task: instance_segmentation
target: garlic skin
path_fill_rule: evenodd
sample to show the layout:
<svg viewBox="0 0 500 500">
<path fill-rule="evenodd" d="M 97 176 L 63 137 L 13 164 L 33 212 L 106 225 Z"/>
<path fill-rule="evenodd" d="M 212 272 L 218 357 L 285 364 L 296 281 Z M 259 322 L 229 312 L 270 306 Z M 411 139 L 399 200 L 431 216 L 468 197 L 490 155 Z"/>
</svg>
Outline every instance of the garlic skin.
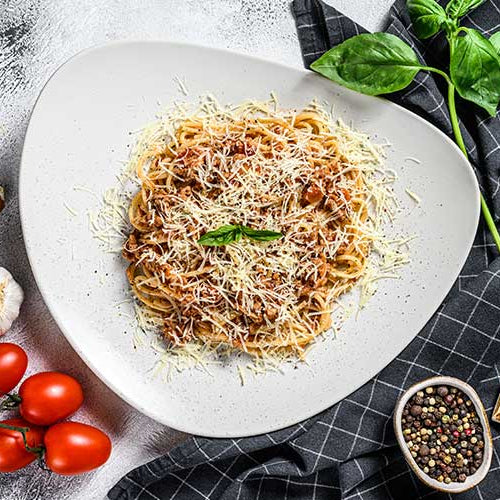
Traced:
<svg viewBox="0 0 500 500">
<path fill-rule="evenodd" d="M 4 268 L 0 267 L 0 337 L 7 332 L 19 314 L 20 307 L 23 301 L 24 295 L 22 289 L 9 272 Z"/>
</svg>

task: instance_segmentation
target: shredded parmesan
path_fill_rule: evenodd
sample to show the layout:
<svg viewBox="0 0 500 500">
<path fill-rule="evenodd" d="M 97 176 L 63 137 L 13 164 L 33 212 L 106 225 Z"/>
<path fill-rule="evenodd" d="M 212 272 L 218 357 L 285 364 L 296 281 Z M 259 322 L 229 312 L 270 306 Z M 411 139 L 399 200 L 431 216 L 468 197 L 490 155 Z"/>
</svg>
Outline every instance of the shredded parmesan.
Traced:
<svg viewBox="0 0 500 500">
<path fill-rule="evenodd" d="M 240 378 L 241 386 L 244 386 L 246 382 L 245 374 L 244 372 L 245 368 L 240 365 L 237 366 L 238 373 Z"/>
<path fill-rule="evenodd" d="M 175 76 L 174 79 L 177 85 L 179 90 L 184 96 L 188 96 L 189 94 L 189 92 L 183 80 L 177 76 Z"/>
<path fill-rule="evenodd" d="M 392 189 L 397 173 L 384 167 L 385 147 L 371 143 L 367 136 L 329 117 L 348 169 L 350 163 L 363 171 L 370 214 L 367 221 L 361 222 L 364 241 L 370 245 L 371 251 L 367 256 L 368 264 L 360 280 L 360 310 L 376 292 L 380 279 L 399 278 L 398 270 L 409 262 L 408 238 L 388 239 L 384 232 L 385 223 L 394 221 L 400 211 L 398 201 Z M 297 225 L 286 238 L 278 243 L 280 250 L 271 260 L 266 253 L 266 246 L 253 245 L 244 240 L 227 248 L 232 260 L 239 266 L 227 266 L 225 261 L 211 258 L 212 274 L 220 277 L 217 292 L 229 301 L 229 290 L 239 289 L 244 297 L 257 296 L 266 304 L 274 300 L 291 301 L 294 296 L 294 277 L 308 269 L 311 250 L 294 240 L 294 235 L 299 233 L 300 217 L 294 213 L 295 219 L 286 220 L 286 224 Z M 144 151 L 165 148 L 165 137 L 174 138 L 177 124 L 193 115 L 193 108 L 185 104 L 176 104 L 155 122 L 141 130 L 130 160 L 119 177 L 119 185 L 106 191 L 101 205 L 98 210 L 89 213 L 89 224 L 94 237 L 99 240 L 106 252 L 120 252 L 131 229 L 127 214 L 133 193 L 137 185 L 134 169 Z M 222 193 L 217 203 L 193 203 L 189 198 L 184 201 L 187 210 L 176 218 L 162 220 L 163 227 L 170 231 L 199 226 L 200 221 L 211 221 L 205 230 L 225 224 L 230 216 L 235 216 L 245 225 L 248 209 L 246 205 L 248 185 L 258 186 L 258 192 L 268 192 L 285 199 L 291 194 L 284 190 L 278 194 L 275 190 L 282 180 L 292 176 L 298 166 L 293 161 L 283 162 L 273 175 L 262 176 L 255 172 L 246 172 L 238 189 L 229 189 Z M 221 354 L 221 349 L 198 341 L 178 347 L 162 346 L 158 370 L 167 373 L 167 379 L 186 368 L 200 368 L 204 370 Z M 271 270 L 278 269 L 290 278 L 277 289 L 267 292 L 257 289 L 249 278 L 251 269 L 257 259 Z M 136 345 L 143 345 L 146 336 L 153 334 L 156 342 L 164 318 L 136 302 L 135 311 L 138 335 L 133 337 Z M 171 239 L 168 251 L 159 256 L 162 262 L 176 262 L 179 258 L 188 259 L 198 258 L 206 250 L 197 248 L 197 255 L 192 255 L 193 249 L 184 239 Z M 282 370 L 282 361 L 287 357 L 261 355 L 245 368 L 256 374 Z M 234 113 L 239 107 L 221 107 L 212 96 L 203 99 L 197 113 L 203 113 L 208 117 Z M 338 228 L 337 244 L 329 245 L 326 251 L 333 257 L 352 228 Z M 251 102 L 244 105 L 255 112 L 277 107 L 277 98 L 273 94 L 270 103 Z M 207 314 L 203 318 L 217 329 L 224 328 L 221 318 Z M 269 217 L 261 221 L 264 228 L 277 229 L 275 220 Z M 232 324 L 233 337 L 243 336 L 247 333 L 238 325 Z M 211 298 L 200 294 L 195 297 L 202 308 Z M 238 372 L 243 386 L 244 382 L 243 369 L 238 365 Z M 346 306 L 344 320 L 352 313 L 352 307 Z M 336 314 L 335 307 L 317 313 Z M 151 218 L 165 216 L 151 209 Z M 297 261 L 295 254 L 299 249 L 303 258 Z M 338 290 L 332 288 L 331 297 L 338 295 Z M 321 109 L 316 103 L 311 103 L 311 109 Z M 277 323 L 284 322 L 287 318 L 278 316 Z M 339 184 L 342 189 L 344 180 L 339 175 Z M 310 266 L 310 273 L 318 272 L 314 266 Z M 277 335 L 288 335 L 276 328 Z M 232 353 L 232 349 L 226 347 L 225 354 Z M 318 220 L 318 224 L 326 224 L 326 220 Z M 344 187 L 352 191 L 352 184 Z M 158 257 L 145 255 L 145 259 Z M 208 176 L 205 183 L 211 185 Z M 176 77 L 180 88 L 182 82 Z"/>
<path fill-rule="evenodd" d="M 421 203 L 421 198 L 415 193 L 408 188 L 406 188 L 405 191 L 411 199 L 412 198 L 417 204 L 417 205 Z"/>
<path fill-rule="evenodd" d="M 131 197 L 131 191 L 124 191 L 117 187 L 108 189 L 104 194 L 102 205 L 96 210 L 88 212 L 89 223 L 90 229 L 94 237 L 102 243 L 105 252 L 112 253 L 120 253 L 123 245 L 123 242 L 127 235 L 127 231 L 130 226 L 127 215 Z"/>
<path fill-rule="evenodd" d="M 63 202 L 64 207 L 65 207 L 69 214 L 73 216 L 77 216 L 78 214 L 79 213 L 65 202 Z"/>
<path fill-rule="evenodd" d="M 414 157 L 408 157 L 404 158 L 405 161 L 409 161 L 419 165 L 421 162 L 418 158 Z"/>
</svg>

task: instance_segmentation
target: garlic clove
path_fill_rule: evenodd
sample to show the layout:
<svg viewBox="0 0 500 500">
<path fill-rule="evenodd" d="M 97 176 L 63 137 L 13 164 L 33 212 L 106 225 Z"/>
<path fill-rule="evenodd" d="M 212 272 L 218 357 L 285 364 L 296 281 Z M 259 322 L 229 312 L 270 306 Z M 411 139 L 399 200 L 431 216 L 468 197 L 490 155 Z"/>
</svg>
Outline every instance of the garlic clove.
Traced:
<svg viewBox="0 0 500 500">
<path fill-rule="evenodd" d="M 23 301 L 24 295 L 22 289 L 12 276 L 11 273 L 4 268 L 0 267 L 0 336 L 4 334 L 8 331 L 19 314 L 20 307 Z"/>
</svg>

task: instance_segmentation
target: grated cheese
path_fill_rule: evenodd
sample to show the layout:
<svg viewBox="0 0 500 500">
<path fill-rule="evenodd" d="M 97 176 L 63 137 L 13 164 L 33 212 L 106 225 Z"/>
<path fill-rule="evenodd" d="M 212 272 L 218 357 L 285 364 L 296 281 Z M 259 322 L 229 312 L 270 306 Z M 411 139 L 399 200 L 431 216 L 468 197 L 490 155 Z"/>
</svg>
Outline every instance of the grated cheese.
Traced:
<svg viewBox="0 0 500 500">
<path fill-rule="evenodd" d="M 187 88 L 185 83 L 177 76 L 175 76 L 174 79 L 177 85 L 179 90 L 184 96 L 188 96 L 189 94 L 189 92 Z"/>
<path fill-rule="evenodd" d="M 65 202 L 63 202 L 64 207 L 65 207 L 69 214 L 73 216 L 77 216 L 78 214 L 79 213 Z"/>
<path fill-rule="evenodd" d="M 397 176 L 393 170 L 384 167 L 386 147 L 371 143 L 366 135 L 353 130 L 342 122 L 329 117 L 336 131 L 340 149 L 348 162 L 363 170 L 370 209 L 370 217 L 363 225 L 364 238 L 372 247 L 366 270 L 360 281 L 359 311 L 375 293 L 380 279 L 398 279 L 398 269 L 410 262 L 408 252 L 402 248 L 409 244 L 410 238 L 388 239 L 384 233 L 385 223 L 394 221 L 401 209 L 392 188 Z M 219 279 L 218 292 L 229 300 L 227 289 L 239 292 L 245 297 L 258 297 L 266 304 L 278 299 L 288 306 L 294 295 L 293 285 L 295 276 L 304 269 L 312 275 L 318 270 L 308 264 L 308 253 L 313 252 L 294 239 L 294 230 L 279 242 L 280 252 L 277 258 L 269 259 L 265 246 L 254 245 L 244 240 L 227 248 L 232 261 L 237 262 L 238 266 L 227 266 L 224 260 L 212 260 L 213 272 Z M 121 252 L 124 241 L 130 230 L 127 213 L 137 182 L 134 172 L 137 162 L 145 150 L 165 147 L 167 137 L 175 139 L 175 131 L 178 123 L 193 115 L 193 109 L 186 104 L 177 103 L 154 123 L 140 130 L 136 146 L 118 179 L 119 185 L 106 191 L 99 210 L 89 212 L 89 224 L 94 237 L 100 241 L 105 252 Z M 260 176 L 254 171 L 243 177 L 239 172 L 240 187 L 223 193 L 217 203 L 194 204 L 189 198 L 184 202 L 186 210 L 163 222 L 163 227 L 168 230 L 202 225 L 206 230 L 223 225 L 231 214 L 247 225 L 248 205 L 245 201 L 249 186 L 259 185 L 259 192 L 273 192 L 274 187 L 293 173 L 298 166 L 292 161 L 280 163 L 280 168 L 268 176 Z M 200 368 L 208 372 L 208 367 L 221 353 L 221 349 L 198 342 L 193 342 L 180 348 L 168 347 L 162 350 L 158 370 L 167 372 L 167 380 L 186 368 Z M 163 321 L 160 315 L 135 302 L 135 310 L 137 333 L 134 337 L 134 345 L 144 345 L 146 337 L 153 335 L 156 340 Z M 288 282 L 272 291 L 257 290 L 249 277 L 249 270 L 257 260 L 262 262 L 263 270 L 278 269 L 289 277 Z M 248 368 L 254 375 L 275 371 L 282 371 L 282 363 L 287 357 L 278 353 L 274 356 L 263 354 L 262 358 L 254 358 Z M 184 239 L 171 240 L 169 251 L 159 256 L 159 262 L 173 262 L 193 258 L 193 250 Z M 221 107 L 213 96 L 206 96 L 195 113 L 203 113 L 207 116 L 225 116 L 242 109 L 237 106 Z M 270 103 L 251 102 L 245 104 L 247 110 L 255 112 L 272 107 L 277 109 L 277 97 L 273 94 Z M 334 256 L 339 246 L 353 228 L 345 227 L 338 230 L 338 244 L 333 244 L 328 250 L 330 256 Z M 224 328 L 223 322 L 216 317 L 205 314 L 203 319 L 212 323 L 217 328 Z M 276 221 L 268 215 L 261 224 L 268 229 L 277 230 Z M 198 294 L 195 298 L 202 309 L 211 299 Z M 245 335 L 245 331 L 237 325 L 233 324 L 235 338 Z M 276 321 L 277 326 L 287 320 L 282 309 Z M 275 194 L 284 198 L 291 197 L 294 193 L 284 191 Z M 294 256 L 299 249 L 304 257 L 298 262 Z M 298 218 L 285 221 L 290 224 L 301 224 Z M 203 248 L 196 250 L 207 260 L 208 256 Z M 245 377 L 239 365 L 238 370 L 243 385 Z M 158 255 L 145 255 L 144 259 L 157 259 Z M 313 101 L 310 108 L 319 110 L 319 105 Z M 151 217 L 163 216 L 151 209 Z M 317 224 L 325 224 L 325 220 L 318 216 Z M 226 348 L 224 354 L 231 355 L 234 350 Z M 280 331 L 276 328 L 277 335 L 290 335 Z M 333 289 L 332 298 L 339 290 Z M 311 209 L 305 206 L 304 213 Z M 327 312 L 336 313 L 335 308 Z"/>
<path fill-rule="evenodd" d="M 246 382 L 245 374 L 244 372 L 244 368 L 240 365 L 238 365 L 237 368 L 240 379 L 241 386 L 244 386 Z"/>
<path fill-rule="evenodd" d="M 421 202 L 421 198 L 415 193 L 408 188 L 406 188 L 405 191 L 408 195 L 411 198 L 419 205 Z"/>
<path fill-rule="evenodd" d="M 419 165 L 421 164 L 421 162 L 418 158 L 414 157 L 405 157 L 404 159 L 405 161 L 409 161 Z"/>
</svg>

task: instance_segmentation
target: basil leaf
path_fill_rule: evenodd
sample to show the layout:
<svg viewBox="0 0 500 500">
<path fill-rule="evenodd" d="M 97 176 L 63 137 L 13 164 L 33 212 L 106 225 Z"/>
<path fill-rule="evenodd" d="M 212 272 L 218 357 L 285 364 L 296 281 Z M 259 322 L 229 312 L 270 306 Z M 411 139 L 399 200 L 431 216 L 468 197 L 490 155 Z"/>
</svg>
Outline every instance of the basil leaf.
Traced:
<svg viewBox="0 0 500 500">
<path fill-rule="evenodd" d="M 495 116 L 497 107 L 500 100 L 500 60 L 493 44 L 475 29 L 461 28 L 465 35 L 457 37 L 454 42 L 450 64 L 450 76 L 460 96 L 486 109 L 491 116 Z"/>
<path fill-rule="evenodd" d="M 492 44 L 496 51 L 498 56 L 500 56 L 500 31 L 491 36 L 489 39 L 490 43 Z"/>
<path fill-rule="evenodd" d="M 486 0 L 450 0 L 445 9 L 446 12 L 451 18 L 456 19 L 461 17 L 465 15 L 482 4 Z"/>
<path fill-rule="evenodd" d="M 238 227 L 234 232 L 234 242 L 239 242 L 241 239 L 243 235 L 241 228 L 242 227 Z"/>
<path fill-rule="evenodd" d="M 376 33 L 372 34 L 363 34 L 352 37 L 341 44 L 331 49 L 310 65 L 312 69 L 333 81 L 343 86 L 368 95 L 376 95 L 390 93 L 403 89 L 410 83 L 421 68 L 420 64 L 415 53 L 411 47 L 394 35 L 386 33 Z"/>
<path fill-rule="evenodd" d="M 278 239 L 284 235 L 280 232 L 276 232 L 267 230 L 257 230 L 250 228 L 246 226 L 241 226 L 241 230 L 245 236 L 251 239 L 259 241 L 270 241 Z"/>
<path fill-rule="evenodd" d="M 246 226 L 236 225 L 224 225 L 213 231 L 206 232 L 198 241 L 198 244 L 205 246 L 223 246 L 231 243 L 240 241 L 243 236 L 258 241 L 270 241 L 283 237 L 282 233 L 266 230 L 256 230 Z"/>
<path fill-rule="evenodd" d="M 435 35 L 447 21 L 447 16 L 445 10 L 434 0 L 407 0 L 407 6 L 413 26 L 413 28 L 418 38 L 425 39 Z"/>
<path fill-rule="evenodd" d="M 224 225 L 213 231 L 210 231 L 206 233 L 198 240 L 198 244 L 205 246 L 223 246 L 240 240 L 242 236 L 241 226 L 235 225 Z"/>
</svg>

